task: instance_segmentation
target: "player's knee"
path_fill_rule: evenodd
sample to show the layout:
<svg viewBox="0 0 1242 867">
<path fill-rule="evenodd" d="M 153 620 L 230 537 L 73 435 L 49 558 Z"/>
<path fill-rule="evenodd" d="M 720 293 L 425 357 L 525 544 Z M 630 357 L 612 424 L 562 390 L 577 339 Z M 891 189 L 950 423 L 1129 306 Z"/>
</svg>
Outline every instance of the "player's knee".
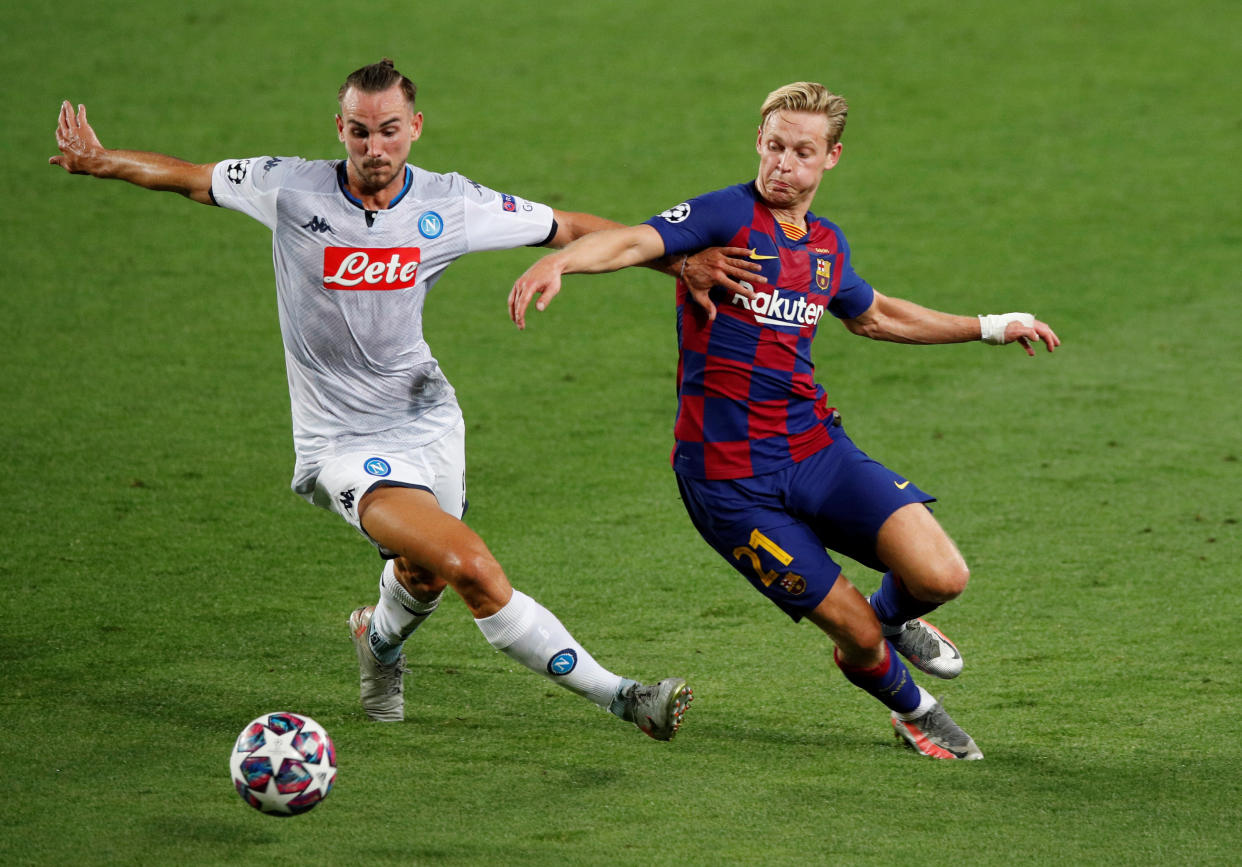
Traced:
<svg viewBox="0 0 1242 867">
<path fill-rule="evenodd" d="M 885 640 L 879 620 L 873 618 L 869 620 L 852 624 L 849 632 L 848 639 L 859 655 L 880 655 L 882 646 Z"/>
<path fill-rule="evenodd" d="M 919 591 L 916 595 L 928 602 L 944 603 L 955 599 L 964 592 L 970 577 L 968 565 L 959 557 L 947 559 L 930 570 L 920 583 Z"/>
<path fill-rule="evenodd" d="M 443 559 L 438 575 L 462 595 L 487 588 L 506 581 L 503 571 L 497 561 L 487 550 L 451 551 Z"/>
</svg>

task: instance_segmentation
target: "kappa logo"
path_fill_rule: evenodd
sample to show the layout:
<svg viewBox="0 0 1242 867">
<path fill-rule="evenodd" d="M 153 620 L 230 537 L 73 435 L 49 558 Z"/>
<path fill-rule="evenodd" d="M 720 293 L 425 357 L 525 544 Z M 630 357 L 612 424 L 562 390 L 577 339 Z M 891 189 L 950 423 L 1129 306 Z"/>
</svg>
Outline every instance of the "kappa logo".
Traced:
<svg viewBox="0 0 1242 867">
<path fill-rule="evenodd" d="M 685 221 L 689 216 L 691 212 L 691 207 L 688 202 L 684 202 L 664 211 L 659 216 L 669 223 L 676 224 Z"/>
<path fill-rule="evenodd" d="M 338 498 L 346 512 L 353 512 L 356 490 L 355 488 L 351 488 L 342 492 Z"/>
<path fill-rule="evenodd" d="M 361 291 L 383 291 L 407 289 L 416 285 L 418 268 L 421 262 L 421 247 L 374 248 L 324 247 L 323 284 L 325 289 Z"/>
<path fill-rule="evenodd" d="M 316 215 L 307 223 L 302 225 L 302 228 L 307 229 L 315 233 L 324 233 L 331 232 L 332 228 L 325 219 Z"/>
<path fill-rule="evenodd" d="M 805 296 L 796 293 L 791 297 L 782 294 L 780 289 L 773 289 L 770 293 L 758 291 L 753 301 L 739 294 L 732 294 L 732 304 L 752 312 L 757 323 L 778 327 L 799 328 L 819 323 L 827 307 L 820 303 L 809 302 Z M 743 286 L 753 289 L 756 288 L 745 281 L 740 281 Z"/>
<path fill-rule="evenodd" d="M 578 659 L 575 649 L 567 648 L 554 655 L 547 665 L 547 671 L 554 676 L 563 676 L 572 672 L 576 666 Z"/>
<path fill-rule="evenodd" d="M 235 185 L 240 185 L 245 179 L 247 175 L 250 162 L 250 159 L 243 159 L 229 164 L 226 169 L 226 176 L 229 181 Z"/>
</svg>

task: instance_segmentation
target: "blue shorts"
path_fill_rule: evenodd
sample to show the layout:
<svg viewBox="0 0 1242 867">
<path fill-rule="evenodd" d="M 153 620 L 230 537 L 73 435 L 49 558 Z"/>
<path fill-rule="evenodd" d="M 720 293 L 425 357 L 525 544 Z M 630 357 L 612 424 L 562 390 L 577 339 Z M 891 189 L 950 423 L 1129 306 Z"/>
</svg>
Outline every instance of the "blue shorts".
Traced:
<svg viewBox="0 0 1242 867">
<path fill-rule="evenodd" d="M 707 480 L 677 475 L 680 492 L 690 518 L 704 539 L 760 591 L 796 621 L 823 601 L 842 570 L 824 549 L 831 549 L 879 571 L 888 569 L 876 556 L 875 545 L 879 528 L 896 510 L 908 504 L 932 502 L 936 499 L 862 452 L 839 426 L 832 429 L 833 443 L 812 456 L 773 473 L 741 479 Z"/>
</svg>

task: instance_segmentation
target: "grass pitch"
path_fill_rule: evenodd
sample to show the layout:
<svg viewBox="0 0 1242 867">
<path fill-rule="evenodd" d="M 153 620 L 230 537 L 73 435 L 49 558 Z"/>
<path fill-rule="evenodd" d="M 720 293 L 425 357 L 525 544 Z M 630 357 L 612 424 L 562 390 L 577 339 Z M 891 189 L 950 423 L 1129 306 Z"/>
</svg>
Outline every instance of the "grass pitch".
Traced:
<svg viewBox="0 0 1242 867">
<path fill-rule="evenodd" d="M 1242 19 L 1234 3 L 933 4 L 653 3 L 583 6 L 381 4 L 362 11 L 325 3 L 100 6 L 72 1 L 50 16 L 35 7 L 0 11 L 6 130 L 2 148 L 5 289 L 0 295 L 0 464 L 7 494 L 1 544 L 0 859 L 7 863 L 786 863 L 1234 863 L 1239 845 L 1237 614 L 1239 567 L 1240 198 L 1232 189 L 1240 123 L 1231 95 Z M 881 290 L 960 313 L 1032 309 L 1066 341 L 1053 358 L 975 345 L 917 348 L 868 343 L 826 322 L 816 349 L 819 376 L 861 445 L 941 498 L 936 511 L 974 568 L 970 590 L 936 618 L 965 652 L 966 673 L 934 688 L 988 756 L 960 766 L 921 760 L 895 746 L 882 710 L 838 676 L 826 640 L 768 607 L 698 539 L 682 512 L 668 466 L 675 358 L 670 280 L 644 272 L 573 279 L 524 335 L 505 320 L 505 294 L 534 251 L 467 257 L 439 283 L 427 306 L 428 338 L 460 395 L 469 426 L 471 517 L 516 583 L 555 611 L 604 664 L 635 677 L 689 676 L 697 698 L 676 741 L 659 745 L 492 653 L 457 600 L 449 600 L 413 643 L 406 724 L 379 727 L 361 717 L 345 616 L 373 596 L 379 562 L 346 526 L 292 496 L 288 410 L 265 229 L 243 216 L 47 168 L 59 100 L 85 102 L 103 142 L 205 161 L 266 153 L 336 157 L 333 95 L 345 73 L 386 53 L 417 80 L 428 125 L 412 159 L 538 200 L 635 223 L 691 195 L 751 177 L 757 107 L 770 89 L 800 77 L 823 80 L 852 101 L 843 161 L 826 179 L 815 208 L 846 228 L 860 272 Z M 281 823 L 248 810 L 230 789 L 225 756 L 242 724 L 282 707 L 313 715 L 336 739 L 341 771 L 332 797 L 308 816 Z"/>
</svg>

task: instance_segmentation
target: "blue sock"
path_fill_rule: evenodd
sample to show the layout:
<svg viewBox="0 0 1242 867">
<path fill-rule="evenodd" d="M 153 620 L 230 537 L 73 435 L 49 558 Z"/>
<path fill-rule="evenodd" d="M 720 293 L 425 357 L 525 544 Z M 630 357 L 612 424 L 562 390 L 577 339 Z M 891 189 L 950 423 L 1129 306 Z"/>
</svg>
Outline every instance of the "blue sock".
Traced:
<svg viewBox="0 0 1242 867">
<path fill-rule="evenodd" d="M 834 651 L 834 658 L 847 680 L 871 694 L 893 711 L 908 713 L 918 708 L 921 700 L 921 693 L 903 661 L 894 651 L 891 644 L 885 641 L 885 661 L 873 668 L 855 668 L 843 663 L 838 652 Z"/>
<path fill-rule="evenodd" d="M 869 601 L 881 624 L 891 627 L 902 625 L 910 620 L 916 619 L 939 607 L 939 603 L 927 602 L 915 598 L 907 590 L 901 580 L 890 571 L 884 575 L 879 588 L 869 597 Z"/>
</svg>

